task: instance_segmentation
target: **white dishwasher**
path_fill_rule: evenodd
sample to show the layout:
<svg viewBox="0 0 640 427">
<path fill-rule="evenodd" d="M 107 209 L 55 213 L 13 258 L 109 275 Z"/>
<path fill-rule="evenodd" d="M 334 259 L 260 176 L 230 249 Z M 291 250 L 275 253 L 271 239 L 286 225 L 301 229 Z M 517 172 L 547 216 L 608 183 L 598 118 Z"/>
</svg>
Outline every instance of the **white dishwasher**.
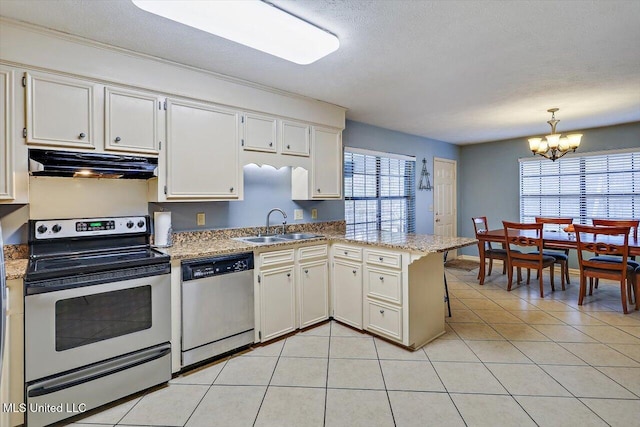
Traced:
<svg viewBox="0 0 640 427">
<path fill-rule="evenodd" d="M 225 256 L 182 261 L 182 337 L 181 360 L 183 368 L 254 343 L 254 300 L 253 277 L 254 260 L 252 252 Z"/>
</svg>

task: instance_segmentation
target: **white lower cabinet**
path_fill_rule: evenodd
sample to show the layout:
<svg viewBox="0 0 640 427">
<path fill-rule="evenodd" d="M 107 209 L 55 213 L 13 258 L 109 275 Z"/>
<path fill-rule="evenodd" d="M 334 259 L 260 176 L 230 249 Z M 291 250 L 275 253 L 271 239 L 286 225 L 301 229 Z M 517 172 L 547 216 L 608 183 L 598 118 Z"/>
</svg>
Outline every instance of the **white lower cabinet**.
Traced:
<svg viewBox="0 0 640 427">
<path fill-rule="evenodd" d="M 325 255 L 324 259 L 299 263 L 298 268 L 298 285 L 300 320 L 300 328 L 304 328 L 327 319 L 328 317 L 328 262 Z"/>
<path fill-rule="evenodd" d="M 257 287 L 259 306 L 256 318 L 260 320 L 258 339 L 263 342 L 273 339 L 291 332 L 299 328 L 304 328 L 328 319 L 329 313 L 328 246 L 325 244 L 300 247 L 296 249 L 292 249 L 264 252 L 259 254 L 257 264 Z"/>
<path fill-rule="evenodd" d="M 296 330 L 295 283 L 294 264 L 287 265 L 271 268 L 266 268 L 261 270 L 258 277 L 260 293 L 260 338 L 262 342 L 275 338 Z"/>
<path fill-rule="evenodd" d="M 0 425 L 9 427 L 24 424 L 24 413 L 16 409 L 24 402 L 24 317 L 23 294 L 23 283 L 21 279 L 7 280 L 8 295 L 6 320 L 7 324 L 4 352 L 4 362 L 2 368 L 0 387 L 0 402 L 5 403 L 15 403 L 16 411 L 0 411 Z"/>
<path fill-rule="evenodd" d="M 363 321 L 362 311 L 363 305 L 362 282 L 362 265 L 358 262 L 334 258 L 333 267 L 333 315 L 334 319 L 338 320 L 359 329 L 363 327 L 362 321 Z"/>
<path fill-rule="evenodd" d="M 385 336 L 391 337 L 401 341 L 403 337 L 402 332 L 402 309 L 397 306 L 380 302 L 367 298 L 366 301 L 364 314 L 366 329 L 370 331 L 379 333 Z"/>
</svg>

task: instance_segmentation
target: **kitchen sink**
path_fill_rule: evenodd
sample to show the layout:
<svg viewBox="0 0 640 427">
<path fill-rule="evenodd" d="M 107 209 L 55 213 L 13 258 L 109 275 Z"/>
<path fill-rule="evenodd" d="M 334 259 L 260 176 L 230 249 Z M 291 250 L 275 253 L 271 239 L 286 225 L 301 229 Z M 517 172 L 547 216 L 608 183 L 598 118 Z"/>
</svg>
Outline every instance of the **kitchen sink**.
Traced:
<svg viewBox="0 0 640 427">
<path fill-rule="evenodd" d="M 278 236 L 279 238 L 289 240 L 301 240 L 317 238 L 322 237 L 321 235 L 318 235 L 310 233 L 287 233 Z"/>
<path fill-rule="evenodd" d="M 315 234 L 309 233 L 287 233 L 285 234 L 276 235 L 260 236 L 255 236 L 239 237 L 234 239 L 236 240 L 256 244 L 262 244 L 281 243 L 289 241 L 295 241 L 311 239 L 322 237 L 323 236 Z"/>
<path fill-rule="evenodd" d="M 251 243 L 262 244 L 274 243 L 283 242 L 284 240 L 279 237 L 273 236 L 250 236 L 252 237 L 248 237 L 236 238 L 239 240 Z"/>
</svg>

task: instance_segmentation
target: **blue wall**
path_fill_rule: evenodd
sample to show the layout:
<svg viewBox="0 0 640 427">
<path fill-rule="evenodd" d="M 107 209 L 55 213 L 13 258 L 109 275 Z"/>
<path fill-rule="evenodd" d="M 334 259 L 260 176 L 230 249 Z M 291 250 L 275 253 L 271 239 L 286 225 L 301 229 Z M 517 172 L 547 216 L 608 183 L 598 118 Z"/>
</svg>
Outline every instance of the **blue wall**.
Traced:
<svg viewBox="0 0 640 427">
<path fill-rule="evenodd" d="M 436 157 L 454 160 L 458 161 L 458 172 L 461 168 L 460 157 L 460 147 L 449 143 L 408 134 L 353 121 L 347 121 L 346 128 L 343 133 L 343 146 L 407 155 L 416 157 L 416 232 L 422 234 L 433 234 L 433 212 L 428 209 L 433 203 L 433 191 L 417 191 L 423 157 L 427 159 L 427 168 L 430 174 L 430 180 L 433 185 L 433 158 Z"/>
<path fill-rule="evenodd" d="M 519 158 L 532 156 L 525 136 L 521 138 L 461 146 L 458 185 L 459 198 L 458 235 L 473 237 L 474 233 L 471 218 L 475 216 L 487 216 L 490 228 L 502 228 L 502 220 L 519 222 Z M 640 147 L 640 122 L 621 125 L 588 129 L 579 131 L 583 136 L 578 153 L 616 149 Z M 477 255 L 477 247 L 467 247 L 460 250 L 461 254 Z M 578 266 L 573 259 L 571 265 Z M 562 133 L 572 133 L 563 129 Z"/>
</svg>

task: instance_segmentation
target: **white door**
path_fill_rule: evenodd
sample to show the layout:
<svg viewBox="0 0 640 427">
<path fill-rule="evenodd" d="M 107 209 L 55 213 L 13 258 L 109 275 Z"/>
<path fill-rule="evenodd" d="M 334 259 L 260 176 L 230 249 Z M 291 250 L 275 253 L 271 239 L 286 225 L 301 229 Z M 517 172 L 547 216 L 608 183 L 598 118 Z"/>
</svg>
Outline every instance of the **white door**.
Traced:
<svg viewBox="0 0 640 427">
<path fill-rule="evenodd" d="M 264 342 L 296 330 L 295 306 L 294 267 L 292 265 L 261 271 L 259 278 L 260 281 L 261 341 Z"/>
<path fill-rule="evenodd" d="M 223 108 L 212 104 L 173 99 L 167 99 L 167 199 L 237 199 L 242 171 L 239 162 L 239 112 Z"/>
<path fill-rule="evenodd" d="M 334 302 L 333 306 L 334 310 L 333 317 L 358 329 L 362 329 L 362 310 L 363 306 L 362 285 L 362 267 L 358 264 L 336 259 L 334 262 L 333 275 L 333 282 Z"/>
<path fill-rule="evenodd" d="M 457 164 L 455 160 L 434 158 L 434 235 L 455 237 L 457 233 L 456 179 L 456 174 Z M 448 258 L 451 259 L 456 257 L 456 251 L 449 251 Z"/>
<path fill-rule="evenodd" d="M 154 94 L 109 87 L 105 91 L 105 149 L 110 150 L 158 154 L 158 132 L 159 98 Z"/>
<path fill-rule="evenodd" d="M 14 165 L 13 156 L 13 139 L 12 130 L 13 108 L 13 70 L 0 66 L 0 200 L 9 200 L 14 199 L 13 169 Z"/>
<path fill-rule="evenodd" d="M 314 261 L 299 264 L 299 287 L 300 327 L 303 328 L 327 319 L 328 317 L 328 261 L 325 259 Z"/>
<path fill-rule="evenodd" d="M 243 119 L 244 123 L 244 129 L 243 146 L 244 150 L 271 152 L 275 153 L 277 149 L 276 145 L 277 133 L 276 119 L 272 117 L 264 116 L 253 114 L 245 114 Z"/>
<path fill-rule="evenodd" d="M 313 165 L 311 185 L 312 192 L 311 197 L 317 199 L 341 198 L 342 194 L 342 170 L 343 156 L 341 134 L 340 130 L 325 128 L 313 127 L 312 132 L 312 157 Z"/>
</svg>

